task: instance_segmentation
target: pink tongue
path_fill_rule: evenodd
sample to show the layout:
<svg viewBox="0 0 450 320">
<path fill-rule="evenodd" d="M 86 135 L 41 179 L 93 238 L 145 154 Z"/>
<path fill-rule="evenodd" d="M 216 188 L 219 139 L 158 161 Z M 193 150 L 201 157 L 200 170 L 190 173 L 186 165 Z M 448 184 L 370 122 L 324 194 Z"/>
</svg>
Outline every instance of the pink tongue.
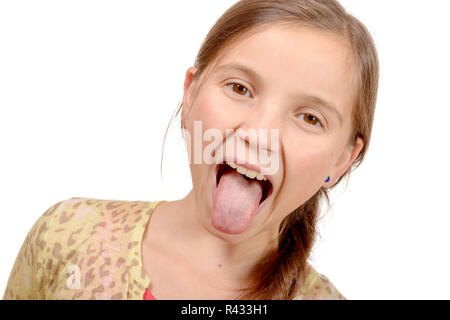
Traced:
<svg viewBox="0 0 450 320">
<path fill-rule="evenodd" d="M 234 170 L 232 170 L 222 175 L 219 184 L 215 193 L 212 216 L 212 222 L 215 227 L 223 232 L 234 234 L 242 233 L 249 227 L 256 213 L 262 196 L 262 188 L 260 183 L 255 180 L 249 181 Z"/>
</svg>

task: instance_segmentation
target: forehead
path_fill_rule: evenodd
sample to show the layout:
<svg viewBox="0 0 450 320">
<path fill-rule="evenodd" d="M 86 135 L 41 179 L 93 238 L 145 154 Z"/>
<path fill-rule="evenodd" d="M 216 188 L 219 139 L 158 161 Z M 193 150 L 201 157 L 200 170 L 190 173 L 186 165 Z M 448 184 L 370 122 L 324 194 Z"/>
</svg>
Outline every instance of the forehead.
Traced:
<svg viewBox="0 0 450 320">
<path fill-rule="evenodd" d="M 211 68 L 212 74 L 231 72 L 226 66 L 236 64 L 244 65 L 253 71 L 263 80 L 265 85 L 275 88 L 280 94 L 295 95 L 306 95 L 317 96 L 331 102 L 344 114 L 350 112 L 354 91 L 354 67 L 351 52 L 346 42 L 339 36 L 305 27 L 280 25 L 272 25 L 259 28 L 253 32 L 242 35 L 236 39 L 221 52 Z"/>
</svg>

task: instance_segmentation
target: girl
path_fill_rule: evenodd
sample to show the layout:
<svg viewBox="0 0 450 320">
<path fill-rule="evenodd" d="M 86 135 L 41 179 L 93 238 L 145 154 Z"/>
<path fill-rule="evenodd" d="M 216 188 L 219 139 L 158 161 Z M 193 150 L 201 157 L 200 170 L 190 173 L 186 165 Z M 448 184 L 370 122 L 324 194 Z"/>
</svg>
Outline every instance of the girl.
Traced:
<svg viewBox="0 0 450 320">
<path fill-rule="evenodd" d="M 181 112 L 181 127 L 187 144 L 193 187 L 185 198 L 175 201 L 122 201 L 74 198 L 59 202 L 47 210 L 35 224 L 25 240 L 12 270 L 4 296 L 11 299 L 345 299 L 327 278 L 314 270 L 307 261 L 315 239 L 320 199 L 328 199 L 328 192 L 362 162 L 369 144 L 378 87 L 378 60 L 374 43 L 366 28 L 335 0 L 241 0 L 224 13 L 206 36 L 194 64 L 186 73 L 183 99 L 176 113 Z M 271 170 L 262 161 L 256 149 L 266 152 L 270 160 Z M 269 135 L 260 134 L 254 139 L 241 132 L 269 130 Z M 192 161 L 200 153 L 216 161 Z M 216 136 L 216 144 L 207 146 L 209 132 Z M 243 153 L 235 152 L 239 145 Z"/>
</svg>

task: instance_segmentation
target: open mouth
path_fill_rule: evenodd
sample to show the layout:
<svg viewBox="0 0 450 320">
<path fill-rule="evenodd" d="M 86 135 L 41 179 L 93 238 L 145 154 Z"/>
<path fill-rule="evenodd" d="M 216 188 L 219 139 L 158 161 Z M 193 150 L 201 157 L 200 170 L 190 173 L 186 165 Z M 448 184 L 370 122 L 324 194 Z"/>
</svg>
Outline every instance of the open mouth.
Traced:
<svg viewBox="0 0 450 320">
<path fill-rule="evenodd" d="M 261 199 L 259 203 L 260 204 L 266 199 L 269 197 L 272 192 L 273 188 L 271 183 L 268 179 L 266 180 L 262 180 L 252 179 L 244 175 L 242 175 L 243 177 L 249 181 L 256 180 L 261 185 L 262 189 L 262 195 Z M 227 164 L 218 164 L 216 167 L 216 188 L 218 187 L 220 179 L 225 173 L 231 171 L 235 170 Z"/>
</svg>

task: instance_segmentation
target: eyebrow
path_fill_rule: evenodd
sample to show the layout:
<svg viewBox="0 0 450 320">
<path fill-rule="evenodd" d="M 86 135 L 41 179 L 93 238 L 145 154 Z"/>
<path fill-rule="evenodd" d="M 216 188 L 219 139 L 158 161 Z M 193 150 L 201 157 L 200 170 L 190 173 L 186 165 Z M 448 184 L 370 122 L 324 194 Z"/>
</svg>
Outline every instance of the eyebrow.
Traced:
<svg viewBox="0 0 450 320">
<path fill-rule="evenodd" d="M 329 102 L 321 97 L 307 94 L 299 94 L 294 97 L 302 99 L 308 102 L 322 107 L 330 111 L 336 115 L 342 125 L 343 118 L 333 103 Z M 241 64 L 235 63 L 230 63 L 219 66 L 215 71 L 221 71 L 227 69 L 240 71 L 246 73 L 251 77 L 255 79 L 261 83 L 263 78 L 256 72 L 247 66 Z"/>
<path fill-rule="evenodd" d="M 229 63 L 220 66 L 215 70 L 217 71 L 221 71 L 227 69 L 233 70 L 237 70 L 248 74 L 250 76 L 255 79 L 259 82 L 262 82 L 262 77 L 256 72 L 250 68 L 244 65 L 236 63 Z"/>
</svg>

